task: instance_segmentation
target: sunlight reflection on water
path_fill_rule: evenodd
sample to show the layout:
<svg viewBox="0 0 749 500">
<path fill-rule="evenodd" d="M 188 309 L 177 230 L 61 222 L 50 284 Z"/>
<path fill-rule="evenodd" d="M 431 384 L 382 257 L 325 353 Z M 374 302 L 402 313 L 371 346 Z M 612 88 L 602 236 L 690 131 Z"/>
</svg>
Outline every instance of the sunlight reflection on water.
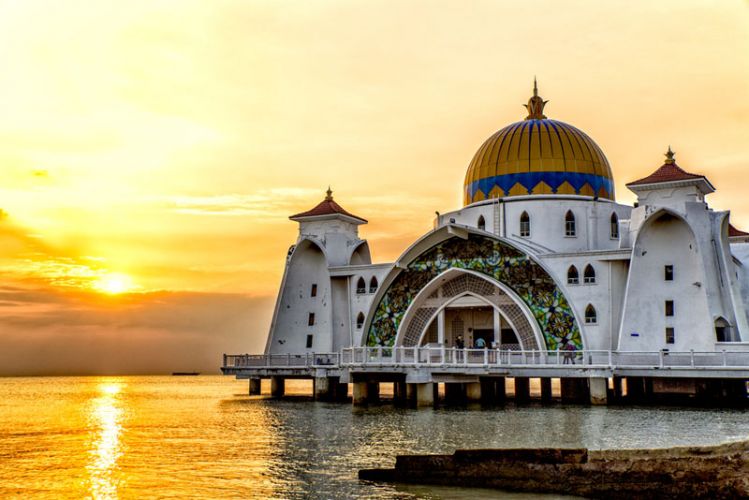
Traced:
<svg viewBox="0 0 749 500">
<path fill-rule="evenodd" d="M 123 411 L 119 397 L 120 392 L 126 385 L 120 382 L 103 382 L 98 385 L 98 397 L 91 401 L 89 412 L 89 423 L 93 436 L 93 445 L 90 451 L 90 461 L 87 467 L 90 479 L 90 492 L 92 497 L 98 499 L 118 499 L 118 486 L 115 475 L 118 460 L 121 454 L 120 435 L 122 431 L 122 419 Z"/>
</svg>

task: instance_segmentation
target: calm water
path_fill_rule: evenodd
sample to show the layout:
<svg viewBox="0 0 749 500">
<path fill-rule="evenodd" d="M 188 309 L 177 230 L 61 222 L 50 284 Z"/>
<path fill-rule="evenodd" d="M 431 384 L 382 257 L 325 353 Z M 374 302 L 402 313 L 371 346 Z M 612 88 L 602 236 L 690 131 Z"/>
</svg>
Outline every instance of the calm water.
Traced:
<svg viewBox="0 0 749 500">
<path fill-rule="evenodd" d="M 93 377 L 0 379 L 0 497 L 95 498 L 174 498 L 197 497 L 291 498 L 308 497 L 337 498 L 498 498 L 498 493 L 441 488 L 376 485 L 356 480 L 358 468 L 392 465 L 396 453 L 452 453 L 456 448 L 518 446 L 583 446 L 593 448 L 656 447 L 689 444 L 709 444 L 749 437 L 749 411 L 633 408 L 524 407 L 493 410 L 399 410 L 387 405 L 356 412 L 348 404 L 314 403 L 299 397 L 280 401 L 246 396 L 247 382 L 214 376 L 192 377 Z M 501 494 L 500 498 L 533 498 L 528 495 Z"/>
</svg>

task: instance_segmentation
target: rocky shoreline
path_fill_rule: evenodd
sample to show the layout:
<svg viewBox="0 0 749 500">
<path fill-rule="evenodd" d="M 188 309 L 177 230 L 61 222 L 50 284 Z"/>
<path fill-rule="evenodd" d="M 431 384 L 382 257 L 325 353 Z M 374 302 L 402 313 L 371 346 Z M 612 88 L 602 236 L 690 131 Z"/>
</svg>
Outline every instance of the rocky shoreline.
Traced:
<svg viewBox="0 0 749 500">
<path fill-rule="evenodd" d="M 397 457 L 395 467 L 391 469 L 364 469 L 359 471 L 359 478 L 363 480 L 503 489 L 510 491 L 568 494 L 592 498 L 623 499 L 641 498 L 658 499 L 686 498 L 725 499 L 749 498 L 749 441 L 711 446 L 661 449 L 611 450 L 565 449 L 561 448 L 459 450 L 451 455 L 405 455 Z"/>
</svg>

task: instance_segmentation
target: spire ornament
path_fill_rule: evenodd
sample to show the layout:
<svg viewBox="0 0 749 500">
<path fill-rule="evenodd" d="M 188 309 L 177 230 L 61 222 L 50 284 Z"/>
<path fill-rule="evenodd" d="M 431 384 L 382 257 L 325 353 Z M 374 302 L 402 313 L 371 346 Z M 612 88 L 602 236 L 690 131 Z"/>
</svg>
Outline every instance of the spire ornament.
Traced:
<svg viewBox="0 0 749 500">
<path fill-rule="evenodd" d="M 332 191 L 329 185 L 326 193 L 325 201 L 333 201 Z"/>
<path fill-rule="evenodd" d="M 665 154 L 666 160 L 665 159 L 665 164 L 675 164 L 675 160 L 674 158 L 675 154 L 671 149 L 670 145 L 669 144 L 668 150 Z"/>
<path fill-rule="evenodd" d="M 528 111 L 528 115 L 524 120 L 546 119 L 547 117 L 543 114 L 543 110 L 545 106 L 548 101 L 544 101 L 538 94 L 538 90 L 536 77 L 534 75 L 534 81 L 533 96 L 529 99 L 528 104 L 524 105 Z"/>
</svg>

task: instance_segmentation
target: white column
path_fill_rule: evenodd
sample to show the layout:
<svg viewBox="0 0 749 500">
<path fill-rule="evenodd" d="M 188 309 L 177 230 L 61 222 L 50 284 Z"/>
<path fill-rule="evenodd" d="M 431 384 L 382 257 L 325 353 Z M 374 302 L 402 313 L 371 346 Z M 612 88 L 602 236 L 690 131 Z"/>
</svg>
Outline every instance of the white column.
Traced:
<svg viewBox="0 0 749 500">
<path fill-rule="evenodd" d="M 498 346 L 500 343 L 501 321 L 501 317 L 498 309 L 494 308 L 493 311 L 493 322 L 494 340 Z"/>
<path fill-rule="evenodd" d="M 445 309 L 442 309 L 438 314 L 437 321 L 438 339 L 438 343 L 444 345 L 445 341 Z"/>
</svg>

